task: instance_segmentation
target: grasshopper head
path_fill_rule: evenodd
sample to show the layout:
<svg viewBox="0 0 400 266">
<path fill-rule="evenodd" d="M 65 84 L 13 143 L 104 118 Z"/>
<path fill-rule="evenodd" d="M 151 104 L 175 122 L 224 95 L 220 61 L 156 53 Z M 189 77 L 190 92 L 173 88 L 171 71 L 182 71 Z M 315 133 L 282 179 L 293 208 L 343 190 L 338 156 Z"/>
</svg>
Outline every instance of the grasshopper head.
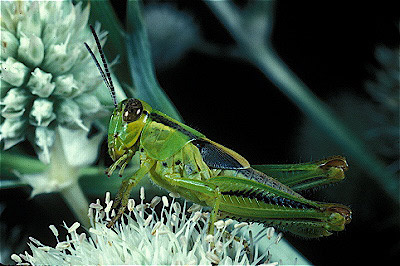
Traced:
<svg viewBox="0 0 400 266">
<path fill-rule="evenodd" d="M 118 104 L 113 113 L 110 120 L 108 135 L 108 150 L 111 157 L 114 161 L 116 160 L 129 150 L 137 149 L 139 145 L 135 145 L 140 139 L 141 133 L 145 125 L 148 116 L 151 111 L 151 107 L 143 101 L 131 98 L 124 100 Z"/>
<path fill-rule="evenodd" d="M 108 135 L 108 150 L 111 157 L 114 161 L 130 150 L 135 152 L 138 147 L 136 144 L 143 129 L 147 118 L 152 108 L 146 103 L 140 100 L 131 98 L 123 101 L 117 104 L 113 82 L 108 67 L 99 39 L 94 28 L 90 25 L 91 30 L 101 57 L 103 63 L 104 69 L 101 67 L 94 53 L 86 42 L 84 44 L 87 49 L 98 69 L 104 81 L 110 92 L 115 108 L 110 121 Z"/>
</svg>

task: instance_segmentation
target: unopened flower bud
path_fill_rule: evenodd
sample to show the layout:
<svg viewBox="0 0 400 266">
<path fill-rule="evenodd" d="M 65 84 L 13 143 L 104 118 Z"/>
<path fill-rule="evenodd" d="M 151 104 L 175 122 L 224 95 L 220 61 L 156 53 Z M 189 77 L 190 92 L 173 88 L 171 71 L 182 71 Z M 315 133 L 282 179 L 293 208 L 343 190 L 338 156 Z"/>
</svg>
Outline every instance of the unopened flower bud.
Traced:
<svg viewBox="0 0 400 266">
<path fill-rule="evenodd" d="M 42 40 L 38 37 L 34 35 L 30 34 L 29 37 L 25 36 L 26 35 L 21 36 L 20 41 L 20 45 L 18 49 L 18 59 L 25 62 L 28 65 L 33 67 L 37 66 L 43 61 L 44 55 L 44 46 Z"/>
<path fill-rule="evenodd" d="M 17 37 L 21 37 L 25 34 L 32 34 L 40 38 L 42 29 L 41 28 L 41 21 L 40 14 L 38 11 L 38 5 L 32 5 L 32 6 L 27 13 L 22 16 L 21 20 L 18 21 L 17 30 Z"/>
<path fill-rule="evenodd" d="M 51 70 L 53 73 L 60 74 L 66 73 L 68 71 L 72 68 L 77 58 L 76 51 L 67 51 L 67 47 L 69 39 L 67 39 L 64 43 L 60 44 L 56 44 L 50 45 L 46 52 L 43 63 L 45 69 Z"/>
<path fill-rule="evenodd" d="M 18 39 L 10 32 L 1 30 L 1 46 L 0 44 L 1 50 L 0 49 L 1 55 L 1 59 L 4 60 L 8 58 L 9 57 L 13 57 L 14 59 L 17 55 L 17 52 L 19 43 Z"/>
<path fill-rule="evenodd" d="M 36 68 L 32 73 L 27 85 L 30 89 L 33 95 L 34 94 L 44 98 L 50 96 L 53 91 L 55 87 L 55 84 L 51 82 L 52 76 L 52 74 L 48 73 L 45 72 L 38 68 Z"/>
<path fill-rule="evenodd" d="M 65 74 L 67 75 L 62 75 L 58 76 L 55 80 L 56 87 L 53 93 L 55 95 L 65 97 L 71 97 L 75 96 L 80 92 L 79 87 L 77 83 L 72 74 Z"/>
<path fill-rule="evenodd" d="M 50 148 L 53 144 L 55 140 L 55 134 L 54 130 L 50 129 L 47 127 L 37 127 L 35 131 L 35 143 L 38 147 L 40 150 L 38 153 L 40 160 L 44 162 L 49 163 L 50 161 Z"/>
<path fill-rule="evenodd" d="M 2 122 L 0 136 L 4 149 L 10 148 L 28 136 L 29 141 L 35 140 L 33 144 L 40 159 L 48 162 L 49 151 L 53 150 L 49 143 L 53 143 L 54 131 L 57 127 L 67 135 L 74 138 L 74 143 L 78 139 L 86 144 L 79 145 L 81 157 L 69 155 L 76 152 L 76 147 L 69 146 L 63 150 L 68 158 L 75 158 L 74 163 L 81 162 L 75 165 L 91 164 L 98 154 L 97 147 L 102 140 L 100 133 L 89 139 L 87 135 L 88 127 L 105 112 L 101 107 L 98 99 L 93 96 L 102 97 L 102 92 L 91 94 L 101 83 L 101 78 L 91 56 L 83 44 L 86 41 L 93 49 L 96 45 L 87 24 L 89 15 L 90 4 L 83 7 L 82 3 L 73 4 L 72 1 L 45 1 L 34 0 L 30 1 L 1 1 L 0 86 L 2 91 L 0 102 L 1 116 L 5 118 Z M 96 30 L 99 34 L 100 42 L 104 44 L 105 33 L 100 31 L 100 26 L 96 25 Z M 78 134 L 76 129 L 85 129 Z M 103 91 L 109 98 L 108 92 Z M 98 49 L 94 52 L 98 56 Z M 49 126 L 49 130 L 42 128 Z"/>
<path fill-rule="evenodd" d="M 13 86 L 21 86 L 24 82 L 29 70 L 25 65 L 20 62 L 16 61 L 13 57 L 8 57 L 6 60 L 1 62 L 1 72 L 0 76 L 1 80 L 6 82 Z"/>
<path fill-rule="evenodd" d="M 80 118 L 81 117 L 81 113 L 79 107 L 77 103 L 71 99 L 66 99 L 62 101 L 58 107 L 56 114 L 57 114 L 57 119 L 60 124 L 66 126 L 70 128 L 81 128 L 88 131 L 88 128 L 85 126 Z"/>
<path fill-rule="evenodd" d="M 1 104 L 6 106 L 2 109 L 2 113 L 1 115 L 5 118 L 9 118 L 18 117 L 23 114 L 23 112 L 29 99 L 29 97 L 24 89 L 20 88 L 13 88 L 8 91 Z"/>
<path fill-rule="evenodd" d="M 5 140 L 9 139 L 9 142 L 5 142 L 4 148 L 5 150 L 11 147 L 22 140 L 23 140 L 22 134 L 26 125 L 25 120 L 17 118 L 13 119 L 14 118 L 6 118 L 0 127 L 0 140 L 7 139 Z"/>
<path fill-rule="evenodd" d="M 56 117 L 53 111 L 53 102 L 50 101 L 42 98 L 37 98 L 34 102 L 32 108 L 32 109 L 29 115 L 29 121 L 32 125 L 39 126 L 48 126 Z"/>
<path fill-rule="evenodd" d="M 75 98 L 74 99 L 77 104 L 78 104 L 83 115 L 88 116 L 90 116 L 98 112 L 101 108 L 101 104 L 97 97 L 91 94 L 83 94 Z"/>
</svg>

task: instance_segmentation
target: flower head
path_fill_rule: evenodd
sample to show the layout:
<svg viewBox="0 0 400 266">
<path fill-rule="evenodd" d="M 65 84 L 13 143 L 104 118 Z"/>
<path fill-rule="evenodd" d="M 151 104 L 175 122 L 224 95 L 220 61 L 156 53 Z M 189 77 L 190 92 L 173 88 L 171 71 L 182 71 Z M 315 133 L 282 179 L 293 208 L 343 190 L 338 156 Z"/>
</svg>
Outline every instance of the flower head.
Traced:
<svg viewBox="0 0 400 266">
<path fill-rule="evenodd" d="M 81 3 L 74 5 L 68 1 L 6 1 L 1 3 L 1 40 L 0 73 L 2 94 L 0 102 L 2 106 L 1 113 L 3 123 L 0 126 L 0 140 L 4 142 L 4 149 L 10 148 L 27 137 L 34 144 L 40 158 L 49 163 L 48 151 L 54 142 L 54 130 L 58 125 L 70 129 L 82 129 L 88 131 L 91 122 L 101 110 L 101 105 L 98 99 L 93 95 L 93 91 L 102 81 L 93 61 L 82 42 L 87 42 L 91 47 L 95 47 L 94 41 L 87 26 L 89 14 L 89 4 L 83 9 Z M 104 33 L 100 33 L 100 39 L 104 42 Z"/>
<path fill-rule="evenodd" d="M 161 265 L 209 265 L 213 264 L 228 265 L 255 265 L 267 260 L 266 254 L 257 254 L 257 241 L 261 238 L 270 241 L 274 246 L 280 236 L 271 238 L 274 234 L 273 230 L 267 229 L 252 241 L 253 245 L 247 248 L 244 238 L 237 236 L 239 232 L 245 233 L 251 231 L 251 226 L 246 223 L 236 224 L 233 220 L 219 221 L 215 223 L 217 229 L 215 235 L 207 235 L 209 213 L 202 211 L 200 205 L 193 205 L 186 211 L 186 201 L 182 207 L 176 199 L 171 200 L 165 196 L 161 198 L 157 196 L 148 203 L 144 203 L 144 188 L 141 192 L 141 202 L 135 206 L 135 201 L 131 198 L 128 205 L 129 215 L 124 216 L 120 223 L 116 224 L 115 228 L 109 229 L 106 225 L 113 213 L 109 193 L 106 194 L 105 206 L 101 205 L 99 200 L 90 205 L 89 214 L 91 221 L 91 226 L 88 230 L 89 234 L 77 232 L 80 226 L 77 222 L 70 226 L 64 225 L 68 235 L 65 241 L 60 241 L 58 231 L 53 225 L 49 226 L 59 243 L 54 247 L 47 246 L 32 238 L 29 246 L 32 251 L 32 255 L 26 253 L 18 255 L 14 254 L 10 257 L 19 264 L 24 261 L 34 264 L 59 265 L 64 264 L 85 265 L 89 264 L 102 265 L 106 264 Z M 156 214 L 155 207 L 162 203 L 160 215 Z"/>
</svg>

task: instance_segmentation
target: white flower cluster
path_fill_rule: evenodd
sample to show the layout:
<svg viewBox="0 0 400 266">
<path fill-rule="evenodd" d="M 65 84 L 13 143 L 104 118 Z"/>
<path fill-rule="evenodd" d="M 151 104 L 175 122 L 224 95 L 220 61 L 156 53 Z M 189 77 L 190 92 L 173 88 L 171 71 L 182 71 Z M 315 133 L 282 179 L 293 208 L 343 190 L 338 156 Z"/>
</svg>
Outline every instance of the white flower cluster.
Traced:
<svg viewBox="0 0 400 266">
<path fill-rule="evenodd" d="M 400 103 L 400 71 L 399 67 L 400 55 L 400 48 L 398 47 L 392 49 L 382 45 L 375 48 L 375 56 L 376 60 L 379 64 L 378 68 L 373 68 L 374 79 L 366 81 L 365 88 L 372 99 L 371 106 L 367 106 L 369 112 L 364 112 L 371 121 L 364 133 L 369 146 L 386 160 L 390 164 L 388 168 L 394 173 L 400 171 L 399 162 L 399 154 L 400 144 L 398 140 L 400 129 L 399 117 Z"/>
<path fill-rule="evenodd" d="M 1 91 L 1 113 L 0 140 L 4 141 L 4 149 L 8 149 L 26 138 L 34 143 L 39 153 L 49 149 L 53 144 L 55 137 L 55 127 L 59 125 L 72 129 L 83 129 L 87 131 L 91 121 L 101 110 L 101 104 L 92 92 L 102 82 L 95 65 L 83 44 L 86 41 L 91 47 L 95 47 L 94 42 L 87 25 L 89 14 L 89 5 L 82 9 L 82 2 L 74 6 L 70 1 L 1 1 L 1 42 L 0 69 Z M 104 32 L 99 36 L 104 42 Z M 97 24 L 97 31 L 101 30 Z"/>
<path fill-rule="evenodd" d="M 29 244 L 33 255 L 26 253 L 18 255 L 14 254 L 10 257 L 19 265 L 28 264 L 61 265 L 65 264 L 74 265 L 120 265 L 124 264 L 137 265 L 209 265 L 213 264 L 226 265 L 257 265 L 261 263 L 268 263 L 269 255 L 265 254 L 258 254 L 258 241 L 269 239 L 271 245 L 278 244 L 281 235 L 275 236 L 273 228 L 265 229 L 250 241 L 250 247 L 242 237 L 238 237 L 239 232 L 251 234 L 251 226 L 246 223 L 237 223 L 231 220 L 215 222 L 216 230 L 215 235 L 207 235 L 209 213 L 202 211 L 200 206 L 194 204 L 186 212 L 186 201 L 182 206 L 173 198 L 171 202 L 166 196 L 153 198 L 150 203 L 144 203 L 144 190 L 142 186 L 141 191 L 141 203 L 135 206 L 134 200 L 130 198 L 128 207 L 129 215 L 125 215 L 119 224 L 111 229 L 106 226 L 112 215 L 110 193 L 106 193 L 105 207 L 101 205 L 99 200 L 90 205 L 89 214 L 91 221 L 91 228 L 88 229 L 89 237 L 84 233 L 77 232 L 80 226 L 78 222 L 69 227 L 64 224 L 68 234 L 66 241 L 59 241 L 57 229 L 52 225 L 50 227 L 58 242 L 55 248 L 47 246 L 32 238 Z M 157 208 L 160 214 L 156 214 L 156 206 L 162 201 L 162 206 Z"/>
</svg>

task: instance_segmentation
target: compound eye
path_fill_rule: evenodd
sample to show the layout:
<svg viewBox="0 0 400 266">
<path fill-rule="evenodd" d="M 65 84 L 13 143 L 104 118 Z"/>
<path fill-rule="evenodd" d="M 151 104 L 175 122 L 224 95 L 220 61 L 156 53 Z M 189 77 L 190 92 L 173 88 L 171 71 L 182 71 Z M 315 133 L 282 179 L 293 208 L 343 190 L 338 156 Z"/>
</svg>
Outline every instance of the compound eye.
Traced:
<svg viewBox="0 0 400 266">
<path fill-rule="evenodd" d="M 136 121 L 141 115 L 143 111 L 143 107 L 142 104 L 139 100 L 135 99 L 128 99 L 125 105 L 125 108 L 123 114 L 123 120 L 128 123 Z"/>
</svg>

